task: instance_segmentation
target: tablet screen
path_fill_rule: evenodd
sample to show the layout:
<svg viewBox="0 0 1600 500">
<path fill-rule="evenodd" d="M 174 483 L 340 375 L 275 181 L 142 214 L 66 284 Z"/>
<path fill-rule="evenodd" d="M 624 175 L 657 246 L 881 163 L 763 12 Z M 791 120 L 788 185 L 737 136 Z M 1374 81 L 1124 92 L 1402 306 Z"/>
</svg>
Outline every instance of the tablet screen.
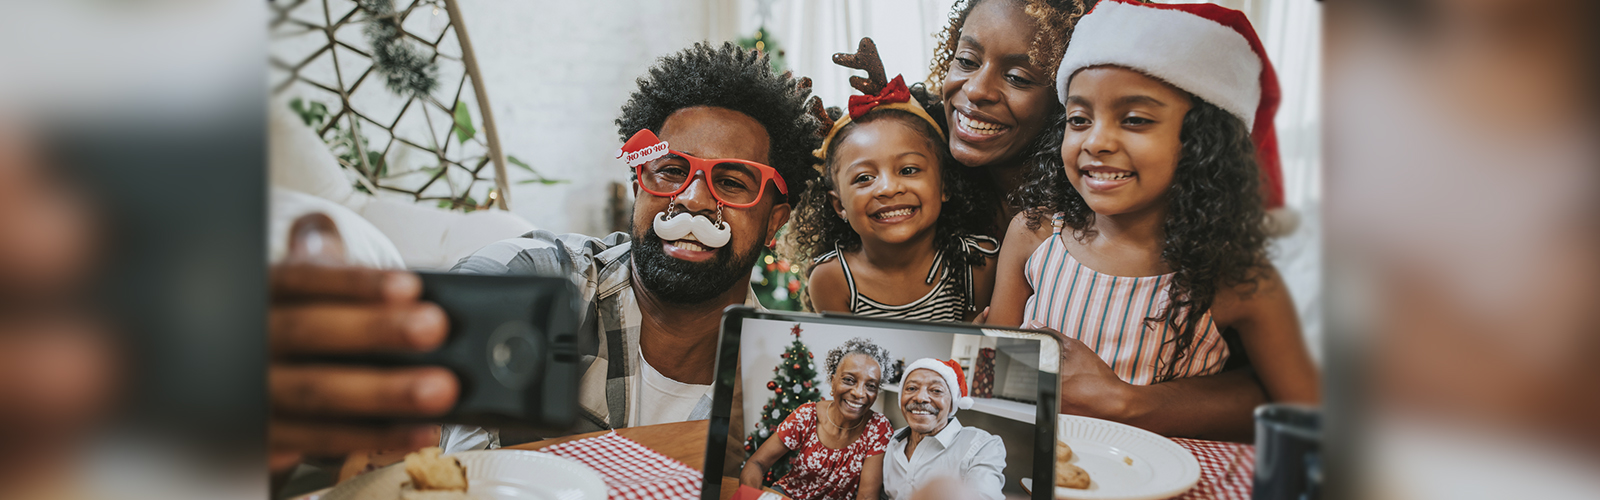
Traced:
<svg viewBox="0 0 1600 500">
<path fill-rule="evenodd" d="M 733 489 L 758 477 L 764 491 L 794 498 L 855 497 L 862 481 L 881 481 L 883 498 L 905 499 L 928 487 L 952 496 L 915 496 L 929 498 L 1030 498 L 1020 479 L 1049 476 L 1053 454 L 1057 377 L 1054 364 L 1055 343 L 1042 335 L 980 328 L 972 325 L 938 324 L 752 311 L 730 311 L 724 322 L 723 349 L 737 348 L 719 355 L 719 383 L 737 380 L 740 391 L 727 390 L 729 435 L 742 439 L 743 467 L 723 467 L 716 486 Z M 723 369 L 736 354 L 737 370 L 727 378 Z M 711 427 L 717 428 L 722 412 L 716 412 Z M 726 461 L 742 458 L 729 452 Z"/>
</svg>

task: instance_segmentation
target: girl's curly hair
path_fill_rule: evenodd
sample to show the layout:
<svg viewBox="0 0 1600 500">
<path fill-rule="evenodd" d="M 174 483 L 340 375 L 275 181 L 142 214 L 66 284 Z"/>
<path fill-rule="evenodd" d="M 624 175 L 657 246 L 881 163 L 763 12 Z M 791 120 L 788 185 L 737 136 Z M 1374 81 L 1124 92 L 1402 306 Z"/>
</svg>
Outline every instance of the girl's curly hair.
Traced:
<svg viewBox="0 0 1600 500">
<path fill-rule="evenodd" d="M 1085 14 L 1084 0 L 1011 0 L 1022 2 L 1026 14 L 1036 20 L 1038 27 L 1028 53 L 1030 62 L 1042 69 L 1046 78 L 1053 79 L 1069 41 L 1076 21 Z M 942 32 L 936 33 L 936 49 L 930 64 L 930 71 L 927 83 L 933 89 L 940 89 L 955 55 L 956 50 L 965 21 L 975 7 L 984 0 L 957 0 L 953 6 L 948 24 Z"/>
<path fill-rule="evenodd" d="M 823 174 L 809 186 L 795 210 L 789 233 L 791 261 L 799 265 L 801 276 L 808 276 L 816 258 L 833 250 L 835 246 L 842 251 L 855 251 L 861 247 L 861 238 L 845 219 L 839 217 L 833 208 L 831 192 L 837 189 L 834 178 L 837 148 L 859 125 L 882 120 L 896 120 L 921 133 L 931 149 L 936 152 L 943 193 L 950 199 L 942 203 L 939 217 L 935 224 L 935 246 L 947 256 L 946 265 L 982 266 L 986 260 L 983 254 L 968 249 L 961 241 L 962 236 L 988 234 L 993 226 L 994 216 L 987 203 L 977 201 L 995 198 L 965 174 L 966 169 L 951 159 L 946 139 L 926 121 L 909 112 L 892 109 L 875 109 L 853 120 L 836 134 L 828 146 Z M 965 287 L 966 273 L 952 273 L 959 290 Z M 827 110 L 834 119 L 842 115 L 836 107 Z"/>
<path fill-rule="evenodd" d="M 865 338 L 858 337 L 849 340 L 829 352 L 825 360 L 825 364 L 827 376 L 831 379 L 844 357 L 853 354 L 865 354 L 879 364 L 883 374 L 883 380 L 889 380 L 892 376 L 887 372 L 893 369 L 889 363 L 890 354 L 888 350 Z"/>
<path fill-rule="evenodd" d="M 1165 238 L 1161 259 L 1175 271 L 1167 291 L 1171 302 L 1145 322 L 1161 322 L 1181 333 L 1165 342 L 1173 346 L 1170 360 L 1166 360 L 1167 346 L 1162 346 L 1158 383 L 1175 377 L 1178 364 L 1187 357 L 1203 315 L 1209 311 L 1219 290 L 1243 287 L 1252 292 L 1269 267 L 1266 251 L 1265 219 L 1255 147 L 1243 120 L 1191 94 L 1194 106 L 1183 118 L 1180 134 L 1181 153 L 1167 197 L 1168 211 L 1163 227 Z M 1064 117 L 1054 121 L 1040 139 L 1040 152 L 1029 158 L 1031 180 L 1011 196 L 1013 205 L 1029 207 L 1024 213 L 1028 229 L 1037 229 L 1057 214 L 1063 214 L 1065 224 L 1081 242 L 1094 234 L 1095 215 L 1065 175 L 1061 150 L 1066 123 Z"/>
</svg>

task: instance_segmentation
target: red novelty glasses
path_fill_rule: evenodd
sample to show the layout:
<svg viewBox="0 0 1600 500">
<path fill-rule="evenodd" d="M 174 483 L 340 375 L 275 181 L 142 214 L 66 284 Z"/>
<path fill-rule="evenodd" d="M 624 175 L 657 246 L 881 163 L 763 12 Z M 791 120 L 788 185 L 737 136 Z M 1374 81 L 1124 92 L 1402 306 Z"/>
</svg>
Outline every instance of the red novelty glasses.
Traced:
<svg viewBox="0 0 1600 500">
<path fill-rule="evenodd" d="M 729 207 L 746 208 L 756 205 L 763 196 L 768 181 L 772 182 L 782 194 L 788 195 L 786 183 L 774 168 L 760 163 L 737 159 L 702 159 L 667 148 L 667 143 L 658 139 L 649 129 L 642 129 L 626 142 L 618 156 L 635 169 L 640 188 L 655 196 L 672 197 L 684 192 L 698 174 L 703 174 L 715 199 Z"/>
</svg>

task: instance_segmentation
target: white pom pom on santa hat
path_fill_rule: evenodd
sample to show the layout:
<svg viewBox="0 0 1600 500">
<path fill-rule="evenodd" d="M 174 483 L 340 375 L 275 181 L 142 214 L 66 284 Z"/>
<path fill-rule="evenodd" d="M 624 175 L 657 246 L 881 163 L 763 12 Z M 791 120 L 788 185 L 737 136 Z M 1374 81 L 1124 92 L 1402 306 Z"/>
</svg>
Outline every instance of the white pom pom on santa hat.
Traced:
<svg viewBox="0 0 1600 500">
<path fill-rule="evenodd" d="M 907 365 L 903 372 L 907 377 L 914 371 L 920 369 L 927 369 L 938 373 L 945 381 L 947 386 L 954 392 L 952 399 L 956 408 L 963 409 L 969 409 L 973 407 L 974 401 L 969 395 L 963 371 L 958 363 L 952 360 L 940 360 L 932 358 L 921 358 Z"/>
<path fill-rule="evenodd" d="M 1056 76 L 1058 99 L 1065 105 L 1069 80 L 1078 71 L 1091 66 L 1110 65 L 1134 69 L 1182 89 L 1240 118 L 1250 130 L 1258 153 L 1265 208 L 1269 210 L 1268 231 L 1277 237 L 1292 231 L 1299 218 L 1285 208 L 1281 172 L 1274 120 L 1282 96 L 1276 75 L 1257 34 L 1243 12 L 1211 4 L 1164 4 L 1140 3 L 1136 0 L 1101 0 L 1076 24 Z"/>
</svg>

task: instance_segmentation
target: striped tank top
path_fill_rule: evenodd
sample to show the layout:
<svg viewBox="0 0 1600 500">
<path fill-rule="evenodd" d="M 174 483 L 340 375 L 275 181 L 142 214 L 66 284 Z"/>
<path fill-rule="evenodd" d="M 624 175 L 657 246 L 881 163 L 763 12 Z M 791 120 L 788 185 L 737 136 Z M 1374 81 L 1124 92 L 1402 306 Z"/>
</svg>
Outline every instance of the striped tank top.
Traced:
<svg viewBox="0 0 1600 500">
<path fill-rule="evenodd" d="M 970 266 L 964 266 L 958 271 L 951 271 L 942 248 L 936 254 L 924 284 L 939 283 L 923 297 L 903 305 L 888 305 L 872 299 L 860 293 L 846 259 L 836 245 L 835 250 L 814 258 L 814 265 L 838 258 L 848 286 L 850 296 L 849 305 L 851 313 L 862 316 L 925 321 L 956 322 L 964 321 L 965 313 L 976 308 L 973 280 L 973 272 Z M 990 256 L 998 254 L 998 240 L 985 236 L 966 236 L 961 238 L 964 250 Z M 959 287 L 954 272 L 965 272 L 965 285 Z M 983 242 L 989 243 L 994 249 L 982 247 Z"/>
<path fill-rule="evenodd" d="M 1057 219 L 1054 234 L 1031 254 L 1025 265 L 1025 276 L 1035 293 L 1025 301 L 1024 324 L 1036 320 L 1084 343 L 1101 357 L 1123 381 L 1138 385 L 1151 385 L 1163 370 L 1161 363 L 1170 363 L 1175 345 L 1163 343 L 1179 334 L 1179 330 L 1159 321 L 1146 323 L 1145 319 L 1160 313 L 1169 301 L 1167 289 L 1175 274 L 1144 277 L 1125 277 L 1103 274 L 1088 268 L 1070 255 L 1062 239 L 1061 224 Z M 1208 310 L 1201 319 L 1203 328 L 1198 328 L 1187 355 L 1178 364 L 1174 373 L 1177 378 L 1206 375 L 1220 371 L 1229 356 L 1229 350 Z"/>
</svg>

